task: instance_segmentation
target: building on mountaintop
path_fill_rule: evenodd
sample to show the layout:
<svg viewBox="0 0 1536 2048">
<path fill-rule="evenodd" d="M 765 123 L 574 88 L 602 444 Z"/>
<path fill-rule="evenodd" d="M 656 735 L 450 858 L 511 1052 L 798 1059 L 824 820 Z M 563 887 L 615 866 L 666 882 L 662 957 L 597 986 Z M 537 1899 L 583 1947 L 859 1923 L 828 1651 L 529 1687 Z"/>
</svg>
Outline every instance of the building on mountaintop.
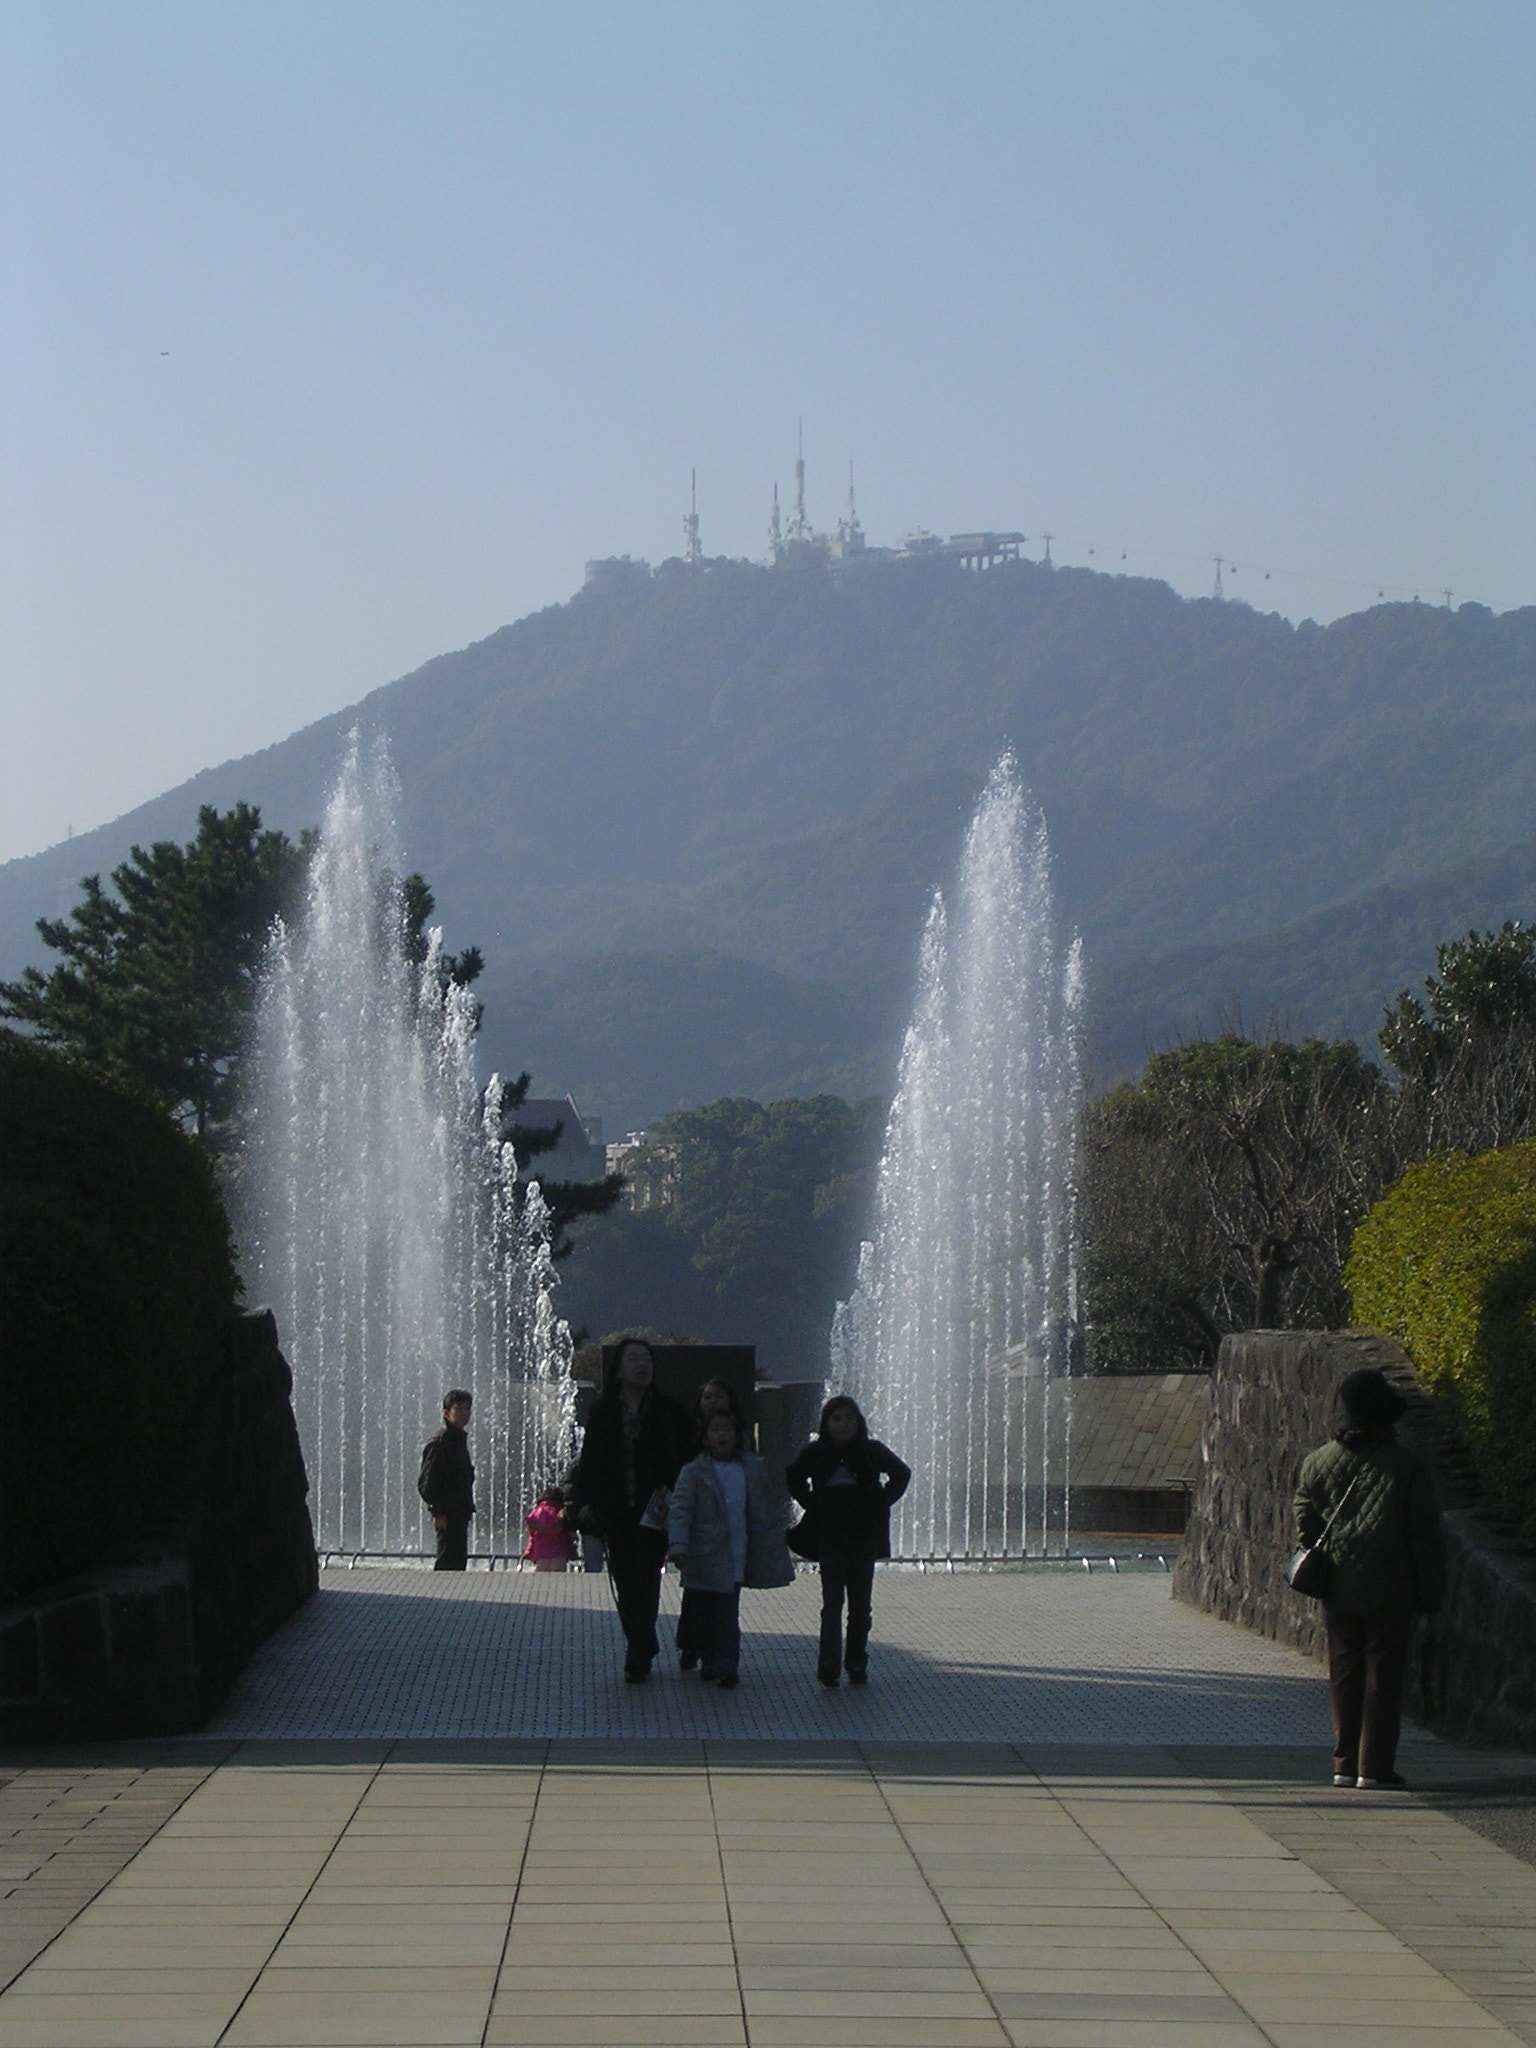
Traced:
<svg viewBox="0 0 1536 2048">
<path fill-rule="evenodd" d="M 642 558 L 633 558 L 627 555 L 589 560 L 585 565 L 584 587 L 601 591 L 614 591 L 648 584 L 652 573 L 650 563 Z"/>
<path fill-rule="evenodd" d="M 1019 560 L 1027 537 L 1021 532 L 978 531 L 958 534 L 946 539 L 920 528 L 906 535 L 897 547 L 869 546 L 857 514 L 852 466 L 850 462 L 847 508 L 832 533 L 817 533 L 805 512 L 805 472 L 803 436 L 795 465 L 795 508 L 786 525 L 781 520 L 777 483 L 773 488 L 768 551 L 769 563 L 777 568 L 829 564 L 844 568 L 898 560 L 942 558 L 957 560 L 962 567 L 981 572 L 1001 562 Z"/>
<path fill-rule="evenodd" d="M 978 573 L 1003 562 L 1019 560 L 1027 537 L 1021 532 L 972 531 L 944 537 L 921 528 L 908 532 L 896 546 L 870 546 L 857 513 L 852 466 L 850 462 L 846 508 L 831 532 L 817 532 L 806 513 L 803 432 L 794 468 L 795 486 L 793 509 L 787 519 L 782 515 L 777 484 L 773 485 L 767 555 L 769 565 L 782 568 L 832 567 L 842 571 L 884 562 L 944 559 Z M 585 566 L 585 589 L 602 594 L 617 594 L 648 585 L 653 578 L 706 569 L 725 559 L 705 557 L 701 544 L 695 472 L 692 477 L 689 511 L 683 516 L 684 552 L 653 569 L 647 560 L 626 555 L 589 560 Z"/>
</svg>

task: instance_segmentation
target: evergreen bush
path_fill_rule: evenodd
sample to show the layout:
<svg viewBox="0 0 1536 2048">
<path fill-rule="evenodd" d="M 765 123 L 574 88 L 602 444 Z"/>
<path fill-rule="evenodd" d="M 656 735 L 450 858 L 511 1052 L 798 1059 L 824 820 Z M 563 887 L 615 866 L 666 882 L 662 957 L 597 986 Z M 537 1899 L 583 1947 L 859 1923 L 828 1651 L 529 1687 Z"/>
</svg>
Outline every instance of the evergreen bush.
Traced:
<svg viewBox="0 0 1536 2048">
<path fill-rule="evenodd" d="M 1536 1139 L 1474 1157 L 1450 1156 L 1412 1167 L 1362 1221 L 1355 1233 L 1345 1275 L 1354 1319 L 1382 1330 L 1402 1345 L 1429 1387 L 1449 1405 L 1488 1483 L 1531 1531 L 1536 1531 Z"/>
<path fill-rule="evenodd" d="M 229 1230 L 207 1155 L 163 1109 L 12 1033 L 0 1032 L 0 1602 L 22 1597 L 116 1554 L 177 1519 L 204 1375 L 239 1294 Z"/>
</svg>

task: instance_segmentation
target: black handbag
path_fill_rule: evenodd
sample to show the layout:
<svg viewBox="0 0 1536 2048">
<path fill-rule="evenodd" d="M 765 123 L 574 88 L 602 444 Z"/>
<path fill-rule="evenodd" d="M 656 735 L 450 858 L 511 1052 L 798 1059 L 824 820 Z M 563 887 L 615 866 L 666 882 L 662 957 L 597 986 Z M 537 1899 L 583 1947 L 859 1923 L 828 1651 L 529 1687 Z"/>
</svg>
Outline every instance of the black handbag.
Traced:
<svg viewBox="0 0 1536 2048">
<path fill-rule="evenodd" d="M 815 1562 L 819 1561 L 819 1548 L 813 1516 L 805 1514 L 793 1525 L 787 1529 L 785 1539 L 791 1552 L 806 1561 Z"/>
<path fill-rule="evenodd" d="M 1298 1548 L 1291 1556 L 1284 1570 L 1285 1581 L 1293 1591 L 1305 1597 L 1325 1600 L 1331 1589 L 1336 1563 L 1325 1547 L 1327 1537 L 1360 1477 L 1358 1469 L 1323 1527 L 1316 1544 Z"/>
</svg>

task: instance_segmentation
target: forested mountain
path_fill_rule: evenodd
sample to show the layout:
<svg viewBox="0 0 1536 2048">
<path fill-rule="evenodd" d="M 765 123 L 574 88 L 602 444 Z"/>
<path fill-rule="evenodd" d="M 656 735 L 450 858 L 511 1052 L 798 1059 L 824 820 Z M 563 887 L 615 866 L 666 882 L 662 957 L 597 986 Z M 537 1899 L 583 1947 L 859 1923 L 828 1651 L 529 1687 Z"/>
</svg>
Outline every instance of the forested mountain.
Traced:
<svg viewBox="0 0 1536 2048">
<path fill-rule="evenodd" d="M 388 731 L 400 777 L 405 851 L 434 887 L 451 942 L 485 948 L 486 1052 L 622 1126 L 725 1093 L 864 1092 L 888 1085 L 928 893 L 952 873 L 967 813 L 996 754 L 1010 744 L 1050 820 L 1063 906 L 1088 939 L 1095 1040 L 1103 1066 L 1135 1062 L 1150 1039 L 1207 1022 L 1235 995 L 1251 1018 L 1277 1009 L 1290 1028 L 1371 1029 L 1381 1001 L 1427 969 L 1433 938 L 1532 909 L 1536 854 L 1536 607 L 1498 616 L 1479 606 L 1384 605 L 1323 628 L 1212 601 L 1185 601 L 1161 583 L 1016 562 L 976 577 L 947 562 L 895 561 L 847 575 L 724 563 L 586 591 L 412 674 L 267 751 L 210 771 L 110 826 L 0 870 L 0 974 L 39 956 L 31 921 L 67 908 L 83 872 L 107 872 L 135 840 L 190 836 L 199 803 L 251 800 L 290 834 L 317 820 L 347 727 Z"/>
</svg>

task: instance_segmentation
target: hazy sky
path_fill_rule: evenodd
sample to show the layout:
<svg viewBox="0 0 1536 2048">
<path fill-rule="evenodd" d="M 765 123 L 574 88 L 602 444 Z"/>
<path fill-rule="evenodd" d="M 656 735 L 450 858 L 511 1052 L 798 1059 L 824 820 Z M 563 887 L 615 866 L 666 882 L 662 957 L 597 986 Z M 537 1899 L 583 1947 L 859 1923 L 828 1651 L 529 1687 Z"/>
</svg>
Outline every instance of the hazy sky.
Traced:
<svg viewBox="0 0 1536 2048">
<path fill-rule="evenodd" d="M 1127 567 L 1205 593 L 1217 552 L 1237 561 L 1227 589 L 1293 616 L 1331 617 L 1388 595 L 1475 598 L 1501 608 L 1536 600 L 1536 7 L 1520 4 L 1261 5 L 757 5 L 63 4 L 4 11 L 0 459 L 5 857 L 107 819 L 202 767 L 260 745 L 577 587 L 590 555 L 677 553 L 693 463 L 707 551 L 761 555 L 773 482 L 787 490 L 803 413 L 812 520 L 835 520 L 852 457 L 869 538 L 993 525 L 1052 532 L 1057 559 Z"/>
</svg>

